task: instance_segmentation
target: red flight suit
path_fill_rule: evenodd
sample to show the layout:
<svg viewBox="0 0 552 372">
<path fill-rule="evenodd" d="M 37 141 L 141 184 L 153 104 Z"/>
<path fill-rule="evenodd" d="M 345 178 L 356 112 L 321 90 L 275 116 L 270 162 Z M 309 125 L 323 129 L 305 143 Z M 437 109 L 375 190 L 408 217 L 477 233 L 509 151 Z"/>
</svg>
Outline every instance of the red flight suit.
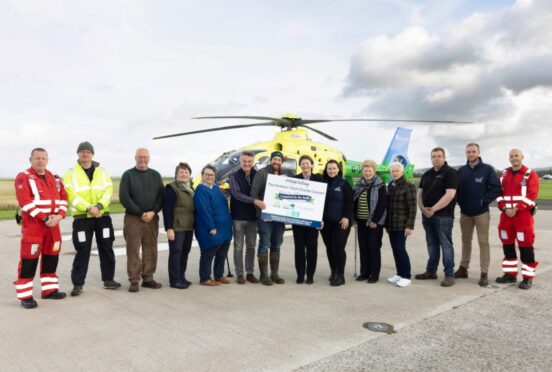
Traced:
<svg viewBox="0 0 552 372">
<path fill-rule="evenodd" d="M 18 267 L 18 279 L 14 282 L 16 289 L 17 298 L 21 300 L 32 299 L 33 281 L 40 256 L 42 255 L 40 272 L 42 296 L 45 296 L 59 289 L 58 279 L 56 272 L 61 246 L 61 235 L 59 225 L 52 228 L 44 224 L 48 216 L 58 214 L 65 218 L 67 207 L 67 195 L 60 178 L 48 171 L 41 177 L 32 167 L 25 171 L 18 174 L 15 180 L 16 197 L 22 212 L 22 233 L 20 249 L 20 259 Z"/>
<path fill-rule="evenodd" d="M 516 239 L 520 248 L 533 249 L 534 240 L 535 238 L 533 213 L 539 189 L 539 178 L 536 172 L 522 165 L 521 169 L 515 172 L 511 167 L 504 170 L 500 178 L 502 189 L 501 193 L 497 199 L 499 209 L 503 211 L 500 217 L 500 222 L 498 227 L 500 239 L 505 247 L 505 253 L 507 245 L 514 246 Z M 504 274 L 512 276 L 517 276 L 518 268 L 518 261 L 516 256 L 503 258 L 502 266 Z M 532 259 L 533 262 L 524 262 L 524 258 L 522 253 L 522 275 L 524 279 L 533 279 L 535 275 L 535 268 L 539 264 Z M 517 213 L 512 217 L 508 217 L 505 213 L 505 209 L 516 207 Z"/>
</svg>

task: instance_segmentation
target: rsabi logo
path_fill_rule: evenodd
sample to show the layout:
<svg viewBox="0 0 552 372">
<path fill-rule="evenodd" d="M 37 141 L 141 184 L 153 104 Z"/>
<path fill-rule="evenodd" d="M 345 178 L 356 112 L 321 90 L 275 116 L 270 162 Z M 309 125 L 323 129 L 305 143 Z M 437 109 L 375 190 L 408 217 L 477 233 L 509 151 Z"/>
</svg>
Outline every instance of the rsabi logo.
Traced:
<svg viewBox="0 0 552 372">
<path fill-rule="evenodd" d="M 408 163 L 408 161 L 404 156 L 400 155 L 396 155 L 393 159 L 392 162 L 400 163 L 401 164 L 406 167 Z"/>
<path fill-rule="evenodd" d="M 396 143 L 397 142 L 408 142 L 410 140 L 410 136 L 406 137 L 403 137 L 399 135 L 396 135 L 394 139 Z"/>
</svg>

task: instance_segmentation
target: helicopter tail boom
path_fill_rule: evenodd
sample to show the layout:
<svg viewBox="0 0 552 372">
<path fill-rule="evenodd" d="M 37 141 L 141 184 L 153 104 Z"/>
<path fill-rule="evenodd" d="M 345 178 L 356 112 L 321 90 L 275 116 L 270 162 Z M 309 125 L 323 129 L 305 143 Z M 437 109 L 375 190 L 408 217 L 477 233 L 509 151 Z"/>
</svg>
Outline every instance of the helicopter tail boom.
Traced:
<svg viewBox="0 0 552 372">
<path fill-rule="evenodd" d="M 381 164 L 387 166 L 394 162 L 399 162 L 406 168 L 410 161 L 408 155 L 408 150 L 412 129 L 398 127 L 385 155 L 383 159 Z"/>
</svg>

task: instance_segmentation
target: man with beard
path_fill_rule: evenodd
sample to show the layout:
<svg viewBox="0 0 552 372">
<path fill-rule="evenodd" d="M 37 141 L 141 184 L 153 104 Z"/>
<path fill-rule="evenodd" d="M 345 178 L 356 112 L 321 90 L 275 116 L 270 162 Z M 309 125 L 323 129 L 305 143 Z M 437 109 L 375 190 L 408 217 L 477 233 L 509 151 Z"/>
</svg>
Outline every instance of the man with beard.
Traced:
<svg viewBox="0 0 552 372">
<path fill-rule="evenodd" d="M 257 213 L 257 225 L 259 233 L 258 260 L 260 275 L 260 280 L 263 285 L 282 284 L 286 281 L 278 275 L 280 256 L 280 248 L 283 242 L 283 236 L 285 228 L 285 223 L 260 219 L 261 209 L 256 205 Z M 260 200 L 264 202 L 265 191 L 268 174 L 281 175 L 281 168 L 284 158 L 282 152 L 278 151 L 271 152 L 270 165 L 258 171 L 254 178 L 251 188 L 251 197 Z M 269 277 L 268 273 L 268 266 L 270 256 L 270 267 L 271 273 Z"/>
<path fill-rule="evenodd" d="M 114 231 L 109 211 L 113 187 L 111 178 L 107 170 L 94 160 L 94 148 L 90 142 L 81 142 L 77 148 L 78 159 L 76 164 L 65 173 L 64 182 L 73 218 L 73 234 L 72 238 L 75 252 L 71 274 L 71 279 L 74 286 L 70 296 L 77 296 L 82 293 L 88 269 L 93 238 L 95 234 L 100 263 L 102 281 L 105 289 L 116 289 L 120 287 L 120 283 L 114 281 L 115 267 L 115 257 L 113 249 Z"/>
<path fill-rule="evenodd" d="M 458 203 L 461 211 L 460 222 L 462 237 L 462 258 L 459 268 L 454 274 L 455 278 L 468 278 L 468 269 L 471 258 L 473 233 L 476 228 L 480 254 L 480 279 L 478 284 L 483 287 L 488 286 L 488 271 L 490 259 L 489 228 L 490 217 L 489 206 L 496 198 L 500 191 L 500 187 L 495 169 L 490 165 L 483 162 L 480 156 L 479 144 L 469 143 L 466 147 L 467 164 L 459 168 L 458 172 L 459 178 Z"/>
</svg>

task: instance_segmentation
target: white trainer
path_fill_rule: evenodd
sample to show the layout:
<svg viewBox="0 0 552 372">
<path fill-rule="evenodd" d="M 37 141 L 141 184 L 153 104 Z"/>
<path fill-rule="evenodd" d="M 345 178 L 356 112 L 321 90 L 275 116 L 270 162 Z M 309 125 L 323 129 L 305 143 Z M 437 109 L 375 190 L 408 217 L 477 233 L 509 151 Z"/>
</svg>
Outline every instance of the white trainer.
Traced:
<svg viewBox="0 0 552 372">
<path fill-rule="evenodd" d="M 388 278 L 387 281 L 392 284 L 397 284 L 402 278 L 400 276 L 396 275 L 393 276 Z"/>
<path fill-rule="evenodd" d="M 399 287 L 406 287 L 411 285 L 411 281 L 410 279 L 402 278 L 395 284 Z"/>
</svg>

